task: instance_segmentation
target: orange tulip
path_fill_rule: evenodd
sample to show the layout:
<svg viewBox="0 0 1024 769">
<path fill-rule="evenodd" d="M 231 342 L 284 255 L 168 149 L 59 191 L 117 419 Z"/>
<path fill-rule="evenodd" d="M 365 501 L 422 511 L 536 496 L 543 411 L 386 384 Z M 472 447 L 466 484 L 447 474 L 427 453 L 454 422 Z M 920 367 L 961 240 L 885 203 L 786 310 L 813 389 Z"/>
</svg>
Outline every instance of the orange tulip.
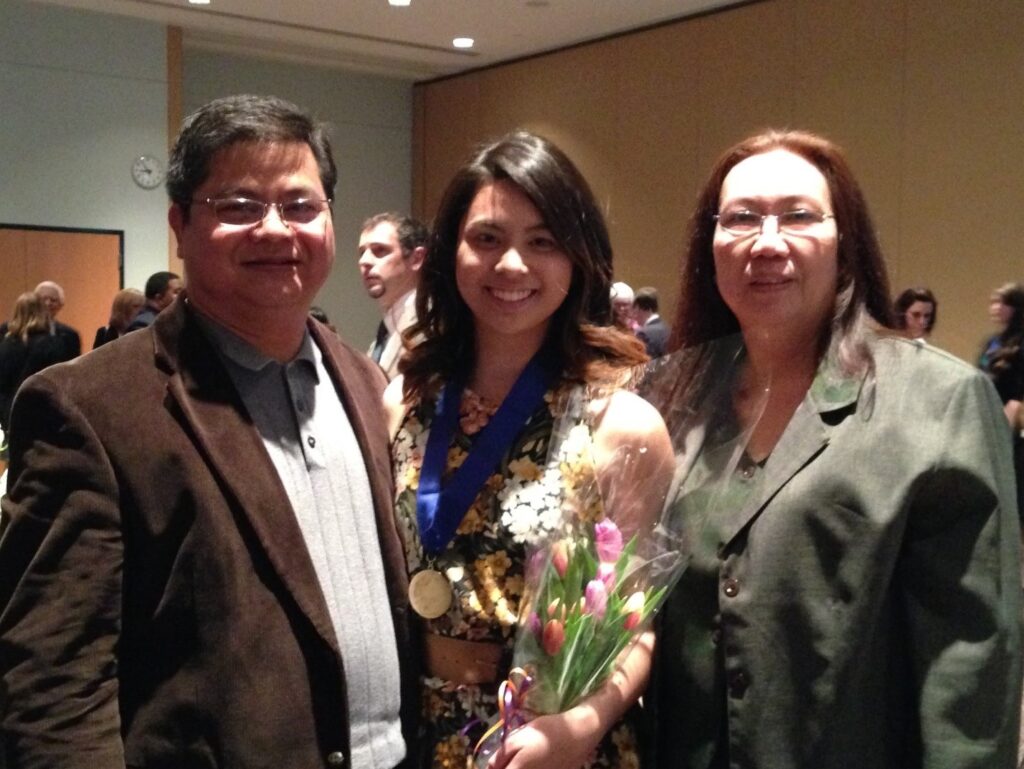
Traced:
<svg viewBox="0 0 1024 769">
<path fill-rule="evenodd" d="M 552 564 L 559 576 L 564 578 L 566 572 L 568 567 L 569 559 L 568 547 L 565 541 L 560 541 L 555 543 L 552 549 Z"/>
<path fill-rule="evenodd" d="M 564 643 L 565 639 L 565 635 L 564 624 L 558 620 L 549 620 L 544 627 L 542 645 L 546 653 L 551 656 L 556 655 Z"/>
</svg>

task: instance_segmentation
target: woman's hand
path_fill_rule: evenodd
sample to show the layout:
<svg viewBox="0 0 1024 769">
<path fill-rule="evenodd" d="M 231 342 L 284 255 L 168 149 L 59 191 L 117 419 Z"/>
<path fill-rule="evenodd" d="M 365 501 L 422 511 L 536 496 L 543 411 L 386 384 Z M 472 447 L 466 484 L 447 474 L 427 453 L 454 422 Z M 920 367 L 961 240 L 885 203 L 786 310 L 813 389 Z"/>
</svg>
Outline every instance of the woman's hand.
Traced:
<svg viewBox="0 0 1024 769">
<path fill-rule="evenodd" d="M 603 737 L 603 731 L 598 724 L 598 718 L 592 709 L 582 705 L 560 714 L 541 716 L 510 733 L 503 744 L 488 762 L 488 769 L 580 769 L 591 757 Z"/>
<path fill-rule="evenodd" d="M 639 698 L 647 684 L 654 644 L 654 633 L 646 630 L 620 657 L 618 665 L 604 684 L 574 707 L 563 713 L 539 717 L 509 734 L 504 743 L 489 760 L 488 769 L 578 769 L 589 760 L 606 733 L 612 729 Z"/>
</svg>

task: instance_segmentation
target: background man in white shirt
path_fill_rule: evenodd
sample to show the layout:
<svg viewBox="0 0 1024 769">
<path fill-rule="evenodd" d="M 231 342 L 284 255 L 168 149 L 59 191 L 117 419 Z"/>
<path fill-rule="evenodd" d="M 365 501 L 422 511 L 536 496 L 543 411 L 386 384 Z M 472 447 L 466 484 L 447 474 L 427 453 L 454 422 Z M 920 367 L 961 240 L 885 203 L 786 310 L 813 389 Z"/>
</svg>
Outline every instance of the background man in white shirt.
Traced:
<svg viewBox="0 0 1024 769">
<path fill-rule="evenodd" d="M 390 380 L 398 373 L 397 366 L 403 350 L 401 333 L 416 321 L 415 299 L 420 270 L 427 250 L 429 231 L 425 225 L 413 218 L 389 212 L 371 216 L 363 225 L 358 247 L 358 263 L 364 286 L 369 296 L 377 301 L 383 317 L 375 339 L 367 353 L 381 366 Z"/>
</svg>

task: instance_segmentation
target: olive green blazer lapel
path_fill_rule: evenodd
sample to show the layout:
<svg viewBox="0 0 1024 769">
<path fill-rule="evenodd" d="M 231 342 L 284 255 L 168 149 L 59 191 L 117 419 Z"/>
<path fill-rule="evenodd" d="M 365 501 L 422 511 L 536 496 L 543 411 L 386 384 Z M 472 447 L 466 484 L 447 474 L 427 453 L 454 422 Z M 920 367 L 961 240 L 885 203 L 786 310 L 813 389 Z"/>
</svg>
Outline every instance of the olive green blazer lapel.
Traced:
<svg viewBox="0 0 1024 769">
<path fill-rule="evenodd" d="M 752 524 L 768 504 L 796 475 L 826 452 L 831 433 L 841 425 L 843 419 L 864 406 L 860 402 L 866 379 L 864 375 L 843 375 L 836 362 L 826 360 L 822 363 L 808 392 L 794 414 L 756 481 L 757 485 L 744 505 L 730 523 L 722 529 L 722 545 L 727 547 L 746 527 Z"/>
</svg>

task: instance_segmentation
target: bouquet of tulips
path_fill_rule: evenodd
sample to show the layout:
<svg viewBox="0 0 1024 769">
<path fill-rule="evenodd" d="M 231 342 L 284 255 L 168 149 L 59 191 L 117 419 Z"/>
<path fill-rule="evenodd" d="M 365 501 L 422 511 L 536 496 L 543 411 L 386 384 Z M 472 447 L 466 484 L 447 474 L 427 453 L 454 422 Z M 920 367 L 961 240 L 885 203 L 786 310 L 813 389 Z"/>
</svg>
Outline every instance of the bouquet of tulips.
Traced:
<svg viewBox="0 0 1024 769">
<path fill-rule="evenodd" d="M 527 575 L 531 598 L 524 606 L 525 616 L 514 656 L 514 666 L 529 672 L 531 689 L 525 702 L 533 713 L 552 713 L 565 711 L 602 684 L 613 669 L 621 653 L 636 639 L 681 573 L 682 553 L 672 549 L 650 558 L 650 544 L 637 532 L 625 544 L 621 530 L 608 516 L 600 520 L 580 523 L 535 554 L 535 573 Z"/>
<path fill-rule="evenodd" d="M 638 461 L 645 448 L 620 451 L 608 465 L 614 477 L 600 479 L 581 437 L 589 435 L 589 416 L 599 408 L 592 396 L 579 389 L 569 395 L 553 432 L 546 470 L 562 478 L 561 501 L 562 523 L 536 544 L 527 564 L 525 597 L 521 605 L 512 672 L 499 691 L 499 719 L 476 745 L 474 765 L 483 768 L 509 732 L 539 715 L 566 711 L 606 682 L 623 654 L 645 629 L 687 566 L 692 538 L 700 535 L 701 523 L 690 520 L 684 527 L 672 518 L 685 500 L 692 510 L 694 499 L 705 516 L 723 505 L 724 480 L 736 470 L 751 430 L 719 430 L 715 421 L 731 407 L 731 376 L 739 347 L 733 342 L 724 342 L 657 362 L 647 369 L 638 390 L 664 414 L 676 456 L 666 479 L 645 476 L 649 468 Z M 697 358 L 697 373 L 681 391 L 677 369 L 693 370 Z M 693 456 L 698 453 L 711 460 L 696 470 Z"/>
<path fill-rule="evenodd" d="M 642 554 L 650 549 L 648 538 L 636 532 L 625 543 L 621 529 L 608 516 L 595 521 L 580 521 L 567 525 L 557 539 L 543 543 L 532 555 L 526 573 L 526 596 L 520 610 L 520 622 L 513 659 L 513 670 L 499 692 L 500 721 L 482 739 L 476 750 L 476 766 L 482 767 L 507 733 L 537 715 L 563 712 L 597 689 L 613 670 L 622 652 L 640 635 L 681 572 L 682 553 L 671 549 L 652 558 Z"/>
</svg>

